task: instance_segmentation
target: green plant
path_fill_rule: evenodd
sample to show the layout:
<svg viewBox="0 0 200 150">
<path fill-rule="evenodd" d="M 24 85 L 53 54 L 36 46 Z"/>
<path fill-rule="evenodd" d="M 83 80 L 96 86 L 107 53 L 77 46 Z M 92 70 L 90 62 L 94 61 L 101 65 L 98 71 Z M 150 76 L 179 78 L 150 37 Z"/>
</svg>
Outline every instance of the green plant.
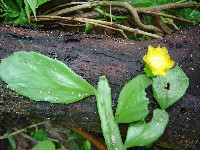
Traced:
<svg viewBox="0 0 200 150">
<path fill-rule="evenodd" d="M 3 17 L 4 23 L 9 24 L 29 24 L 30 22 L 30 17 L 31 11 L 34 15 L 36 20 L 36 10 L 39 6 L 48 1 L 51 1 L 49 0 L 0 0 L 0 8 L 2 13 L 3 13 L 0 17 Z"/>
<path fill-rule="evenodd" d="M 13 136 L 9 136 L 11 137 L 8 137 L 8 140 L 12 148 L 12 149 L 16 149 L 17 145 L 15 139 L 14 140 Z M 7 132 L 8 135 L 10 132 Z"/>
<path fill-rule="evenodd" d="M 90 141 L 87 140 L 77 133 L 73 131 L 70 131 L 69 138 L 68 136 L 67 142 L 69 142 L 74 141 L 76 145 L 76 149 L 79 150 L 90 150 L 91 149 L 91 145 Z"/>
<path fill-rule="evenodd" d="M 41 141 L 30 150 L 48 150 L 46 149 L 51 150 L 56 150 L 55 144 L 51 141 L 49 140 L 43 140 L 45 141 Z"/>
<path fill-rule="evenodd" d="M 100 77 L 97 90 L 91 85 L 62 63 L 57 60 L 52 59 L 35 52 L 29 52 L 19 51 L 1 61 L 0 68 L 0 76 L 8 85 L 8 87 L 15 91 L 36 101 L 47 101 L 53 103 L 63 103 L 68 104 L 82 99 L 88 96 L 92 95 L 96 96 L 98 112 L 100 117 L 102 130 L 108 150 L 113 150 L 117 149 L 124 150 L 130 147 L 137 146 L 145 146 L 149 145 L 159 138 L 163 133 L 168 122 L 169 118 L 168 114 L 165 110 L 181 98 L 184 94 L 189 84 L 189 80 L 181 68 L 177 66 L 173 68 L 174 62 L 175 61 L 171 60 L 166 48 L 154 48 L 149 45 L 147 54 L 143 58 L 146 63 L 145 74 L 136 76 L 124 86 L 121 91 L 118 100 L 118 104 L 114 118 L 112 107 L 111 89 L 110 88 L 107 80 L 105 76 Z M 153 112 L 153 119 L 148 123 L 146 123 L 145 118 L 149 113 L 148 108 L 149 100 L 146 96 L 145 90 L 148 86 L 152 85 L 153 95 L 159 104 L 161 109 L 156 108 Z M 130 123 L 127 133 L 125 143 L 122 142 L 120 131 L 118 127 L 118 123 Z M 35 80 L 31 80 L 33 77 Z"/>
<path fill-rule="evenodd" d="M 45 149 L 52 150 L 67 150 L 66 148 L 58 143 L 56 143 L 52 141 L 48 138 L 48 134 L 42 129 L 37 129 L 36 131 L 31 134 L 33 138 L 37 140 L 39 142 L 31 149 L 34 150 L 47 150 Z M 76 149 L 79 150 L 89 150 L 91 149 L 91 145 L 90 141 L 87 140 L 77 133 L 73 131 L 70 131 L 67 141 L 68 142 L 74 141 L 74 142 L 76 145 Z"/>
</svg>

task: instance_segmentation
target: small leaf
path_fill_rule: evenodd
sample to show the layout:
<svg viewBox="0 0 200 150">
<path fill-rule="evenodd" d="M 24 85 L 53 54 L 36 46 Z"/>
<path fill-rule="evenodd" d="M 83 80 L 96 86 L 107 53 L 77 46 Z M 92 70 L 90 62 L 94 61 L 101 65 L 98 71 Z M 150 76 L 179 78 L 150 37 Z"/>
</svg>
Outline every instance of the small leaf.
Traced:
<svg viewBox="0 0 200 150">
<path fill-rule="evenodd" d="M 42 141 L 47 139 L 47 133 L 42 129 L 37 130 L 33 135 L 32 134 L 33 138 L 35 138 L 37 140 Z"/>
<path fill-rule="evenodd" d="M 31 9 L 34 15 L 35 19 L 36 19 L 36 10 L 37 4 L 37 0 L 24 0 L 26 1 L 25 4 L 27 2 Z"/>
<path fill-rule="evenodd" d="M 67 139 L 67 142 L 70 142 L 74 140 L 84 141 L 85 140 L 82 136 L 77 133 L 73 131 L 70 131 L 69 135 Z"/>
<path fill-rule="evenodd" d="M 87 150 L 91 150 L 91 144 L 89 140 L 85 140 L 84 145 L 84 149 Z"/>
<path fill-rule="evenodd" d="M 148 123 L 139 123 L 133 124 L 133 123 L 129 126 L 125 143 L 126 148 L 137 146 L 144 146 L 148 145 L 152 143 L 156 140 L 162 135 L 169 120 L 169 118 L 168 114 L 165 110 L 155 109 L 153 113 L 153 117 L 151 121 Z"/>
<path fill-rule="evenodd" d="M 138 76 L 134 78 L 125 85 L 120 93 L 117 107 L 115 117 L 116 122 L 121 123 L 128 123 L 136 121 L 143 119 L 147 116 L 149 112 L 147 106 L 148 108 L 149 101 L 146 95 L 145 89 L 152 83 L 152 80 L 150 79 L 145 75 L 138 75 Z"/>
<path fill-rule="evenodd" d="M 21 10 L 23 10 L 22 4 L 23 4 L 22 0 L 16 0 L 17 4 L 18 4 L 19 10 L 23 11 Z"/>
<path fill-rule="evenodd" d="M 113 150 L 117 149 L 121 150 L 125 150 L 124 146 L 123 145 L 118 125 L 114 120 L 113 112 L 112 109 L 111 90 L 108 83 L 107 79 L 104 77 L 100 77 L 99 81 L 96 95 L 98 112 L 100 117 L 101 122 L 101 126 L 104 137 L 108 150 Z"/>
<path fill-rule="evenodd" d="M 51 0 L 37 0 L 37 4 L 36 8 L 38 8 L 38 6 L 39 6 Z"/>
<path fill-rule="evenodd" d="M 11 145 L 13 150 L 14 148 L 14 150 L 18 147 L 17 146 L 15 139 L 14 140 L 13 136 L 9 136 L 8 139 L 8 140 Z M 8 130 L 7 134 L 11 134 L 10 133 Z"/>
<path fill-rule="evenodd" d="M 40 142 L 31 149 L 32 150 L 56 150 L 55 145 L 52 141 L 48 140 L 44 140 L 46 141 L 42 141 Z"/>
<path fill-rule="evenodd" d="M 12 22 L 15 24 L 28 24 L 28 19 L 27 21 L 26 15 L 24 10 L 22 10 L 19 15 L 14 21 L 14 18 Z"/>
<path fill-rule="evenodd" d="M 188 78 L 180 67 L 176 66 L 177 67 L 167 70 L 167 76 L 163 77 L 164 76 L 157 76 L 157 77 L 153 79 L 153 83 L 152 85 L 153 89 L 153 93 L 154 97 L 157 101 L 162 109 L 166 109 L 177 101 L 183 96 L 187 89 L 189 85 L 189 80 Z"/>
<path fill-rule="evenodd" d="M 90 141 L 86 142 L 87 140 L 83 137 L 77 133 L 73 131 L 70 131 L 69 135 L 67 139 L 67 142 L 75 141 L 74 142 L 76 146 L 76 149 L 79 150 L 84 150 L 84 148 L 90 148 L 86 146 L 89 146 L 89 143 L 88 142 Z"/>
<path fill-rule="evenodd" d="M 28 97 L 33 100 L 40 101 L 46 101 L 54 103 L 71 103 L 82 99 L 88 96 L 95 94 L 95 90 L 93 86 L 88 83 L 82 78 L 61 62 L 57 60 L 49 58 L 45 56 L 35 52 L 29 52 L 19 51 L 8 57 L 2 60 L 0 67 L 0 76 L 7 84 L 8 82 L 8 87 L 12 89 L 20 94 Z"/>
<path fill-rule="evenodd" d="M 27 15 L 29 21 L 30 23 L 30 19 L 31 9 L 27 1 L 28 0 L 24 0 L 25 6 L 26 15 Z"/>
<path fill-rule="evenodd" d="M 179 17 L 189 20 L 194 21 L 198 23 L 200 23 L 200 11 L 190 8 L 183 8 L 185 9 L 176 10 L 174 13 Z"/>
<path fill-rule="evenodd" d="M 86 33 L 95 25 L 88 23 L 86 23 L 85 29 L 84 32 Z"/>
<path fill-rule="evenodd" d="M 147 64 L 146 63 L 144 70 L 144 71 L 149 78 L 154 78 L 155 76 L 152 72 Z"/>
</svg>

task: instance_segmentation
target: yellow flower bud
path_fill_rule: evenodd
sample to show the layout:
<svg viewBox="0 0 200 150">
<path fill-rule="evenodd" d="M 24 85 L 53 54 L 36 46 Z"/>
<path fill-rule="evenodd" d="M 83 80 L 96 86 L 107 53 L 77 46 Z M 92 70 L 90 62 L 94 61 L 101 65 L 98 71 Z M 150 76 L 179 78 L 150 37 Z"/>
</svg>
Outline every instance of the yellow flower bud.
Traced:
<svg viewBox="0 0 200 150">
<path fill-rule="evenodd" d="M 148 46 L 148 51 L 147 55 L 144 56 L 143 59 L 149 67 L 154 75 L 159 75 L 166 76 L 166 71 L 174 66 L 174 61 L 169 59 L 171 58 L 170 57 L 166 48 L 164 47 L 160 48 L 160 46 L 156 47 L 158 48 L 151 47 L 153 46 Z"/>
</svg>

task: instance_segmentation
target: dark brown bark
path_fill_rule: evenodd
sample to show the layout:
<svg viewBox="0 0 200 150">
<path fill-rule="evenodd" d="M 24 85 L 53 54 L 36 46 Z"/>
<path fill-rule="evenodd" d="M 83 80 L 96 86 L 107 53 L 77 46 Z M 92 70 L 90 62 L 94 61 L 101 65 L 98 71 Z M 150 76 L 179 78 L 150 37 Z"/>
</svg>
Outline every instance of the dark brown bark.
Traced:
<svg viewBox="0 0 200 150">
<path fill-rule="evenodd" d="M 200 113 L 200 94 L 199 90 L 200 86 L 200 49 L 200 27 L 198 26 L 171 35 L 160 40 L 144 41 L 145 42 L 133 41 L 126 41 L 120 42 L 100 36 L 85 35 L 76 33 L 66 33 L 58 31 L 44 31 L 20 27 L 6 26 L 0 25 L 0 60 L 19 50 L 34 51 L 41 53 L 52 58 L 55 58 L 63 62 L 93 85 L 96 86 L 98 81 L 99 76 L 104 75 L 108 78 L 112 90 L 113 104 L 113 108 L 116 108 L 117 99 L 119 92 L 125 83 L 137 75 L 143 73 L 144 63 L 142 58 L 147 51 L 147 45 L 167 47 L 172 59 L 182 68 L 190 79 L 190 85 L 185 95 L 174 105 L 166 110 L 170 115 L 170 121 L 165 132 L 162 136 L 156 143 L 161 146 L 176 149 L 198 149 L 200 146 L 199 138 L 200 126 L 199 111 Z M 97 112 L 95 97 L 90 97 L 76 103 L 68 105 L 58 104 L 52 104 L 45 102 L 34 102 L 7 89 L 4 82 L 0 79 L 0 104 L 2 119 L 11 114 L 15 116 L 25 117 L 32 121 L 34 117 L 43 120 L 47 117 L 54 122 L 66 124 L 83 128 L 90 131 L 101 132 L 100 125 L 100 121 Z M 146 90 L 151 101 L 149 108 L 151 111 L 159 105 L 153 100 L 150 90 Z"/>
</svg>

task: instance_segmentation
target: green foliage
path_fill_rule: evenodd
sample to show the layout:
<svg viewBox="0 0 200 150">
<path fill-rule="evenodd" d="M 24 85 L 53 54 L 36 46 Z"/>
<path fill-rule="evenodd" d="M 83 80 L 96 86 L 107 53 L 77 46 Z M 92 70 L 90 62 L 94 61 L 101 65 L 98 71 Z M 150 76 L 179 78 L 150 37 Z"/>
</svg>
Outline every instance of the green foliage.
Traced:
<svg viewBox="0 0 200 150">
<path fill-rule="evenodd" d="M 200 23 L 200 11 L 195 10 L 190 8 L 186 8 L 184 9 L 174 11 L 174 12 L 177 16 L 191 21 L 196 21 L 194 22 Z"/>
<path fill-rule="evenodd" d="M 28 22 L 26 18 L 26 14 L 24 8 L 23 10 L 22 0 L 12 1 L 14 0 L 1 0 L 0 3 L 0 8 L 1 8 L 3 13 L 0 17 L 3 17 L 4 21 L 4 23 L 8 23 L 9 25 L 9 23 L 18 24 L 27 24 Z"/>
<path fill-rule="evenodd" d="M 167 76 L 152 76 L 150 68 L 146 65 L 145 69 L 147 74 L 150 74 L 148 78 L 146 75 L 139 75 L 127 83 L 123 88 L 119 96 L 115 119 L 113 115 L 112 106 L 111 90 L 106 77 L 100 77 L 98 83 L 97 90 L 69 68 L 59 61 L 47 57 L 38 53 L 32 52 L 27 52 L 19 51 L 1 61 L 0 68 L 0 76 L 4 81 L 8 83 L 8 87 L 25 96 L 29 97 L 33 100 L 45 100 L 54 103 L 72 103 L 90 95 L 96 95 L 98 112 L 100 117 L 102 130 L 108 150 L 113 150 L 117 149 L 124 150 L 127 148 L 134 146 L 146 146 L 157 140 L 162 135 L 169 120 L 168 114 L 163 110 L 158 109 L 154 110 L 152 120 L 148 123 L 144 123 L 145 118 L 149 112 L 147 107 L 149 103 L 145 90 L 148 86 L 152 84 L 154 97 L 158 102 L 162 109 L 166 109 L 182 97 L 189 85 L 189 80 L 181 68 L 177 66 L 167 70 Z M 53 142 L 47 140 L 47 135 L 43 130 L 39 130 L 32 135 L 38 140 L 44 140 L 36 145 L 32 150 L 55 149 L 55 146 Z M 91 146 L 90 142 L 74 132 L 72 132 L 68 138 L 67 142 L 74 140 L 78 150 L 90 150 Z M 124 146 L 122 141 L 118 125 L 117 123 L 130 123 L 132 124 L 129 126 Z"/>
<path fill-rule="evenodd" d="M 51 0 L 0 0 L 0 9 L 1 9 L 3 13 L 0 17 L 3 17 L 4 23 L 9 24 L 29 24 L 30 19 L 30 15 L 32 11 L 36 19 L 36 8 L 42 4 L 45 3 Z M 26 17 L 28 17 L 28 21 L 27 19 Z"/>
<path fill-rule="evenodd" d="M 41 141 L 30 150 L 56 150 L 55 144 L 51 141 L 49 140 L 43 140 L 45 141 Z"/>
<path fill-rule="evenodd" d="M 146 63 L 144 70 L 145 74 L 146 72 L 147 77 L 154 78 L 155 76 L 152 72 L 147 64 Z"/>
<path fill-rule="evenodd" d="M 118 103 L 115 116 L 115 121 L 118 123 L 128 123 L 136 121 L 143 119 L 147 116 L 149 112 L 147 106 L 148 108 L 149 101 L 146 95 L 145 89 L 152 83 L 151 79 L 150 79 L 145 75 L 138 75 L 138 76 L 134 78 L 125 85 L 120 93 L 118 101 Z"/>
<path fill-rule="evenodd" d="M 53 103 L 71 103 L 82 99 L 88 96 L 95 94 L 95 88 L 88 83 L 82 78 L 65 65 L 58 60 L 52 59 L 38 53 L 33 52 L 29 52 L 19 51 L 8 57 L 2 60 L 0 67 L 0 76 L 4 81 L 8 83 L 8 87 L 19 93 L 32 99 L 38 101 L 47 101 Z"/>
<path fill-rule="evenodd" d="M 29 9 L 29 10 L 25 10 L 28 12 L 30 12 L 30 10 L 31 9 L 36 19 L 36 12 L 37 0 L 24 0 L 26 5 L 26 9 Z M 29 18 L 31 17 L 29 16 L 28 16 Z"/>
<path fill-rule="evenodd" d="M 32 137 L 38 141 L 40 141 L 31 149 L 34 150 L 67 150 L 66 148 L 62 146 L 58 143 L 54 143 L 53 141 L 49 140 L 47 136 L 48 136 L 47 132 L 46 132 L 42 129 L 38 129 L 37 131 L 32 134 Z"/>
<path fill-rule="evenodd" d="M 167 76 L 165 77 L 161 76 L 157 76 L 157 77 L 153 79 L 153 94 L 155 98 L 158 102 L 162 109 L 166 109 L 180 99 L 184 94 L 189 85 L 189 80 L 188 78 L 185 74 L 180 67 L 176 66 L 175 68 L 167 70 Z"/>
<path fill-rule="evenodd" d="M 36 4 L 37 2 L 36 8 L 37 8 L 41 5 L 49 1 L 52 1 L 50 0 L 37 0 Z"/>
<path fill-rule="evenodd" d="M 30 12 L 32 11 L 34 15 L 34 16 L 36 20 L 36 7 L 37 9 L 39 5 L 40 6 L 42 4 L 48 2 L 46 1 L 51 1 L 49 0 L 24 0 L 24 2 L 26 6 L 25 8 L 27 13 L 28 18 L 30 18 Z"/>
<path fill-rule="evenodd" d="M 87 150 L 91 150 L 91 144 L 89 140 L 85 140 L 84 145 L 84 149 Z"/>
<path fill-rule="evenodd" d="M 42 141 L 47 140 L 47 133 L 42 129 L 38 129 L 37 131 L 33 133 L 32 137 L 39 141 Z"/>
<path fill-rule="evenodd" d="M 8 139 L 9 142 L 12 148 L 12 149 L 16 149 L 17 145 L 15 139 L 14 140 L 13 136 L 9 136 Z M 7 134 L 10 134 L 10 132 L 7 132 Z"/>
<path fill-rule="evenodd" d="M 167 4 L 173 2 L 172 0 L 131 0 L 131 5 L 135 7 L 147 7 L 160 5 Z"/>
<path fill-rule="evenodd" d="M 87 33 L 94 25 L 89 23 L 86 23 L 84 32 Z"/>
<path fill-rule="evenodd" d="M 91 149 L 91 145 L 90 141 L 87 140 L 77 133 L 73 131 L 70 131 L 70 133 L 68 137 L 67 142 L 69 142 L 74 141 L 76 145 L 77 150 L 90 150 Z"/>
<path fill-rule="evenodd" d="M 101 126 L 104 137 L 108 150 L 114 150 L 116 149 L 123 150 L 125 149 L 123 145 L 118 125 L 114 120 L 113 112 L 112 109 L 111 90 L 108 83 L 107 79 L 104 77 L 100 77 L 99 82 L 97 87 L 97 91 L 96 95 L 98 111 L 100 118 L 101 122 Z"/>
<path fill-rule="evenodd" d="M 80 141 L 78 140 L 82 141 L 85 139 L 80 135 L 73 131 L 70 131 L 70 133 L 68 137 L 67 142 L 70 142 L 74 140 L 77 140 Z"/>
<path fill-rule="evenodd" d="M 127 148 L 135 146 L 146 146 L 152 143 L 156 140 L 162 135 L 169 120 L 169 118 L 168 114 L 165 110 L 155 109 L 153 113 L 153 117 L 151 121 L 148 123 L 133 123 L 129 126 L 125 143 L 125 145 Z"/>
</svg>

